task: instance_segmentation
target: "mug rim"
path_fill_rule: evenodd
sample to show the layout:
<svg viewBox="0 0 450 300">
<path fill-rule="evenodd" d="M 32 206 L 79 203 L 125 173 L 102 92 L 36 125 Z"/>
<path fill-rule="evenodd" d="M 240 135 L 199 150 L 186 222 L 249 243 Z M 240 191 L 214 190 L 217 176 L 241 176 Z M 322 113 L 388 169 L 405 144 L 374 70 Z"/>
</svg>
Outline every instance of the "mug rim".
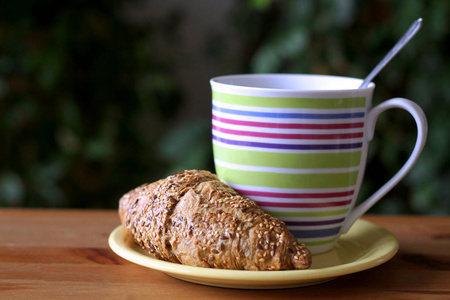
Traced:
<svg viewBox="0 0 450 300">
<path fill-rule="evenodd" d="M 376 86 L 372 81 L 366 88 L 358 89 L 359 85 L 363 82 L 363 79 L 345 76 L 314 74 L 275 73 L 257 73 L 253 74 L 249 73 L 247 74 L 234 74 L 217 76 L 210 79 L 210 83 L 213 90 L 226 92 L 227 93 L 249 93 L 258 92 L 284 94 L 304 94 L 302 93 L 311 94 L 342 93 L 358 93 L 365 94 L 372 91 Z M 319 79 L 320 77 L 330 79 L 337 79 L 355 83 L 355 88 L 346 88 L 338 89 L 334 88 L 326 89 L 301 88 L 263 87 L 242 83 L 242 80 L 259 78 L 263 79 L 265 77 L 278 77 L 276 78 L 285 77 L 288 79 L 294 77 Z M 241 82 L 237 82 L 237 80 L 241 80 Z"/>
</svg>

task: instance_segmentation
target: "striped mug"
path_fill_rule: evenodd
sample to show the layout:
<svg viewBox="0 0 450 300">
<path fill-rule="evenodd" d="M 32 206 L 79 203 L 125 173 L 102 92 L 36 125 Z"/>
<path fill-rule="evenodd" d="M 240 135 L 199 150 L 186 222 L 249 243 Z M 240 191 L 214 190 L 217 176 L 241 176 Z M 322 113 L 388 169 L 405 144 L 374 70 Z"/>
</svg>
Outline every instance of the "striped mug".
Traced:
<svg viewBox="0 0 450 300">
<path fill-rule="evenodd" d="M 291 232 L 315 254 L 331 250 L 339 236 L 347 232 L 354 222 L 390 190 L 407 174 L 417 160 L 425 144 L 427 132 L 426 118 L 420 107 L 409 100 L 401 98 L 390 99 L 373 108 L 371 102 L 375 85 L 371 83 L 367 88 L 358 89 L 362 79 L 332 76 L 289 74 L 243 74 L 218 77 L 211 79 L 212 95 L 212 132 L 215 169 L 219 178 L 243 195 L 255 201 L 266 212 L 285 222 Z M 403 167 L 383 186 L 365 201 L 355 207 L 365 168 L 368 149 L 368 142 L 372 139 L 376 120 L 379 114 L 390 108 L 403 108 L 413 116 L 417 125 L 417 140 L 411 155 Z"/>
</svg>

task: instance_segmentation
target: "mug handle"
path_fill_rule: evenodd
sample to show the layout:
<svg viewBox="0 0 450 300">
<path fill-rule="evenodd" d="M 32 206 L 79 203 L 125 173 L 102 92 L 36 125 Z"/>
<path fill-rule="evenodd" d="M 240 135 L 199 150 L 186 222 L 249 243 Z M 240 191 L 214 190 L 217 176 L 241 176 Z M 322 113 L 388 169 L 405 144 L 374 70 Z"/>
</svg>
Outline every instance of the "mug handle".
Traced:
<svg viewBox="0 0 450 300">
<path fill-rule="evenodd" d="M 365 136 L 368 142 L 373 139 L 376 120 L 381 113 L 392 108 L 401 108 L 409 112 L 413 117 L 417 126 L 417 137 L 415 146 L 412 153 L 407 161 L 403 166 L 392 178 L 373 194 L 351 211 L 341 228 L 340 234 L 346 233 L 357 219 L 366 212 L 404 178 L 411 169 L 418 159 L 422 151 L 426 141 L 428 125 L 426 117 L 422 109 L 415 103 L 407 99 L 401 98 L 393 98 L 382 103 L 373 108 L 369 113 L 367 117 L 367 122 L 365 128 Z"/>
</svg>

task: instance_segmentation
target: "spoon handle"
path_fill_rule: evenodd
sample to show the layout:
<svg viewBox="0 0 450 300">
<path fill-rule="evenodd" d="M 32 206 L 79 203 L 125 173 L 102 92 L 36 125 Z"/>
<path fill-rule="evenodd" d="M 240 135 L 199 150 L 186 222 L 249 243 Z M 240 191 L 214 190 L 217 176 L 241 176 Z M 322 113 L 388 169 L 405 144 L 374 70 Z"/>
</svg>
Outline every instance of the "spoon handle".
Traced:
<svg viewBox="0 0 450 300">
<path fill-rule="evenodd" d="M 364 80 L 358 88 L 366 88 L 371 81 L 398 52 L 406 45 L 417 32 L 421 28 L 422 22 L 422 18 L 419 18 L 411 25 L 407 31 L 397 43 L 387 54 Z"/>
</svg>

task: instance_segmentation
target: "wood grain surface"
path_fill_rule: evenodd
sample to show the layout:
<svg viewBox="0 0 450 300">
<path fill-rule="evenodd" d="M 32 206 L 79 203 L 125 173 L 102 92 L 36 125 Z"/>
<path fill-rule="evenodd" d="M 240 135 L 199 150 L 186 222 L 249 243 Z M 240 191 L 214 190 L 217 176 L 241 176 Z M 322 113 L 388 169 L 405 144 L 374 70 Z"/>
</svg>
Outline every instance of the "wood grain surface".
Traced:
<svg viewBox="0 0 450 300">
<path fill-rule="evenodd" d="M 136 265 L 121 258 L 109 249 L 107 241 L 110 232 L 120 223 L 116 212 L 103 210 L 42 210 L 0 209 L 0 299 L 197 299 L 325 299 L 450 299 L 450 217 L 388 216 L 366 216 L 365 219 L 381 225 L 393 233 L 400 242 L 400 250 L 394 258 L 381 266 L 365 271 L 341 277 L 329 282 L 309 287 L 279 290 L 241 290 L 209 287 L 177 280 L 160 272 Z"/>
</svg>

